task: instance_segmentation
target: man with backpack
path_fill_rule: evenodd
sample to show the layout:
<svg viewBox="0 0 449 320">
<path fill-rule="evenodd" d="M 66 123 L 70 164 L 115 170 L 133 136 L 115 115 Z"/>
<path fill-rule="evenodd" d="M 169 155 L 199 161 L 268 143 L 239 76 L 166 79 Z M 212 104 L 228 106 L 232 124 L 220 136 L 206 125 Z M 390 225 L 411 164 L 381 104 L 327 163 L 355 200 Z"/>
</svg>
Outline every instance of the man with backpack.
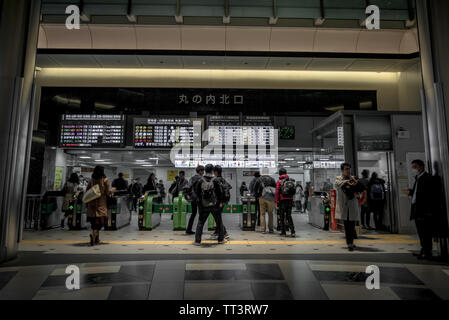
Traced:
<svg viewBox="0 0 449 320">
<path fill-rule="evenodd" d="M 377 231 L 384 229 L 383 224 L 383 220 L 385 201 L 385 180 L 378 178 L 378 174 L 375 172 L 373 172 L 370 180 L 368 186 L 368 200 L 370 212 L 373 212 L 374 216 L 375 227 Z"/>
<path fill-rule="evenodd" d="M 365 169 L 362 172 L 362 177 L 359 181 L 363 184 L 366 190 L 361 194 L 361 198 L 359 199 L 359 203 L 361 207 L 361 220 L 362 228 L 365 229 L 371 229 L 370 224 L 370 217 L 371 213 L 368 201 L 368 193 L 367 191 L 369 187 L 369 170 Z"/>
<path fill-rule="evenodd" d="M 256 182 L 254 187 L 259 197 L 260 218 L 261 232 L 270 234 L 274 233 L 273 224 L 273 215 L 275 198 L 276 190 L 276 183 L 275 179 L 270 176 L 266 175 L 262 175 Z M 268 213 L 268 230 L 267 228 L 265 214 Z"/>
<path fill-rule="evenodd" d="M 143 192 L 143 186 L 140 182 L 140 178 L 138 177 L 132 181 L 134 182 L 129 186 L 128 191 L 132 198 L 132 209 L 133 211 L 137 211 L 137 203 L 138 199 L 142 196 Z"/>
<path fill-rule="evenodd" d="M 296 192 L 295 183 L 288 177 L 286 168 L 281 168 L 279 171 L 279 180 L 277 181 L 275 195 L 275 202 L 276 208 L 279 212 L 280 216 L 281 230 L 281 236 L 286 236 L 286 229 L 285 222 L 287 219 L 291 233 L 291 237 L 296 237 L 294 224 L 291 215 L 293 203 L 293 198 Z"/>
<path fill-rule="evenodd" d="M 249 187 L 249 191 L 254 198 L 255 196 L 256 202 L 255 206 L 257 218 L 257 226 L 260 226 L 260 213 L 259 200 L 260 194 L 258 194 L 256 187 L 255 189 L 256 184 L 260 178 L 260 176 L 261 176 L 259 171 L 258 171 L 254 173 L 254 177 L 250 183 Z"/>
<path fill-rule="evenodd" d="M 192 211 L 186 230 L 186 234 L 191 235 L 196 233 L 192 231 L 194 221 L 197 214 L 199 208 L 198 199 L 198 195 L 196 194 L 196 190 L 197 184 L 201 179 L 204 174 L 204 166 L 200 165 L 196 169 L 196 174 L 190 178 L 189 182 L 184 188 L 184 195 L 187 200 L 191 202 Z"/>
<path fill-rule="evenodd" d="M 220 204 L 216 206 L 216 215 L 220 215 L 221 222 L 222 220 L 223 221 L 222 216 L 221 217 L 223 208 L 230 200 L 231 196 L 230 191 L 232 187 L 222 176 L 222 167 L 218 165 L 216 165 L 213 170 L 213 174 L 214 174 L 216 180 L 220 183 L 222 196 L 221 203 L 221 207 Z M 229 236 L 226 229 L 226 228 L 222 222 L 224 235 L 224 239 L 228 240 Z M 216 222 L 217 226 L 214 233 L 212 236 L 213 240 L 214 239 L 218 238 L 218 225 L 216 220 Z M 215 214 L 214 217 L 215 219 Z"/>
<path fill-rule="evenodd" d="M 193 244 L 197 246 L 201 246 L 201 239 L 204 225 L 207 220 L 210 213 L 213 214 L 216 221 L 218 232 L 218 244 L 224 244 L 224 230 L 221 218 L 221 214 L 217 216 L 217 206 L 223 207 L 222 201 L 223 197 L 219 181 L 214 178 L 213 171 L 214 167 L 211 163 L 205 166 L 205 174 L 196 184 L 196 193 L 198 197 L 199 213 L 199 219 L 195 235 L 195 240 Z"/>
</svg>

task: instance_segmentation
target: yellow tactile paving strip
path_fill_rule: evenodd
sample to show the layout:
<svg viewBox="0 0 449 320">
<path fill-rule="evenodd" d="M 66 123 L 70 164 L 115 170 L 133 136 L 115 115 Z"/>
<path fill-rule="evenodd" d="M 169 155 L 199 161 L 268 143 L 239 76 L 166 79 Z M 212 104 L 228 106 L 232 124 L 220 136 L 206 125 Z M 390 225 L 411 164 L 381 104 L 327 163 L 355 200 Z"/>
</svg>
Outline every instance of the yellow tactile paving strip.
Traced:
<svg viewBox="0 0 449 320">
<path fill-rule="evenodd" d="M 266 241 L 244 240 L 232 240 L 225 243 L 228 245 L 301 245 L 299 244 L 308 245 L 333 245 L 344 244 L 345 240 L 276 240 Z M 419 241 L 409 236 L 399 235 L 377 235 L 375 236 L 364 236 L 364 238 L 374 238 L 372 239 L 364 239 L 356 240 L 357 243 L 362 244 L 417 244 Z M 115 240 L 111 240 L 102 242 L 114 245 L 188 245 L 192 244 L 192 240 L 162 240 L 156 241 L 136 240 L 132 241 L 128 240 L 123 241 Z M 24 240 L 20 243 L 23 245 L 71 245 L 84 243 L 87 241 L 73 240 Z M 208 244 L 216 244 L 218 241 L 209 240 L 205 240 L 201 243 Z"/>
</svg>

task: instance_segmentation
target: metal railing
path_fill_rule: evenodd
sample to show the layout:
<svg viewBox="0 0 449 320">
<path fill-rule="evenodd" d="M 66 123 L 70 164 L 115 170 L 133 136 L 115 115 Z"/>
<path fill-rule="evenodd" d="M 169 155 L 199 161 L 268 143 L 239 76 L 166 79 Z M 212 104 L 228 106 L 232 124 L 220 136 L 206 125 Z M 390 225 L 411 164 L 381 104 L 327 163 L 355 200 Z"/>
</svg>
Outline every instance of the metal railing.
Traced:
<svg viewBox="0 0 449 320">
<path fill-rule="evenodd" d="M 40 194 L 30 194 L 26 196 L 26 202 L 24 218 L 24 230 L 39 230 L 40 223 L 41 217 L 41 198 L 42 198 Z"/>
</svg>

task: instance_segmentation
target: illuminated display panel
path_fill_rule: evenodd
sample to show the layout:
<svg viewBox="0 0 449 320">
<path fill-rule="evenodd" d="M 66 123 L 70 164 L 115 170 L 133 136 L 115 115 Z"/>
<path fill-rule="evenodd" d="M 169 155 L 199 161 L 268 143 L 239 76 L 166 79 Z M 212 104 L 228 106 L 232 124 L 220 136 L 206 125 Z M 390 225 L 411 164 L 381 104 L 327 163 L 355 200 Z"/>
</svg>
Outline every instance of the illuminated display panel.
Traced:
<svg viewBox="0 0 449 320">
<path fill-rule="evenodd" d="M 244 116 L 241 123 L 239 116 L 210 116 L 208 120 L 209 143 L 213 145 L 238 145 L 259 146 L 263 145 L 267 146 L 271 146 L 275 144 L 275 135 L 271 117 L 261 116 Z"/>
<path fill-rule="evenodd" d="M 169 148 L 174 146 L 172 145 L 193 146 L 201 146 L 201 133 L 202 123 L 200 119 L 182 118 L 134 118 L 134 148 Z"/>
<path fill-rule="evenodd" d="M 125 132 L 125 115 L 85 114 L 64 114 L 61 119 L 59 141 L 59 146 L 65 148 L 120 148 L 125 146 L 124 138 Z"/>
<path fill-rule="evenodd" d="M 212 154 L 175 154 L 175 167 L 180 168 L 194 168 L 200 165 L 204 165 L 208 164 L 219 165 L 224 168 L 275 168 L 277 159 L 275 154 L 270 153 L 271 148 L 276 146 L 275 139 L 275 131 L 270 117 L 246 116 L 242 118 L 239 116 L 228 116 L 214 115 L 208 117 L 208 133 L 207 137 L 208 145 L 214 146 Z M 253 146 L 251 153 L 247 146 Z"/>
</svg>

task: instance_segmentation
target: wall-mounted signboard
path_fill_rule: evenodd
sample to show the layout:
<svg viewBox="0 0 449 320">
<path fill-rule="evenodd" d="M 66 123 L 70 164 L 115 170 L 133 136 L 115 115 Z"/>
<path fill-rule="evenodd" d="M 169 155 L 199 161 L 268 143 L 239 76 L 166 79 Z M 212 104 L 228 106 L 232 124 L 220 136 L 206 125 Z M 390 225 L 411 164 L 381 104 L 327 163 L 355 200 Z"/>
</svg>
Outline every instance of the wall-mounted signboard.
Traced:
<svg viewBox="0 0 449 320">
<path fill-rule="evenodd" d="M 61 119 L 59 141 L 59 146 L 63 148 L 119 148 L 125 146 L 124 138 L 125 134 L 125 115 L 93 114 L 64 114 Z"/>
<path fill-rule="evenodd" d="M 202 121 L 198 119 L 186 118 L 134 118 L 134 148 L 170 148 L 176 145 L 190 146 L 197 145 L 201 145 L 201 135 Z"/>
<path fill-rule="evenodd" d="M 222 145 L 226 146 L 233 145 L 271 146 L 275 144 L 275 133 L 271 117 L 259 116 L 245 116 L 240 120 L 240 116 L 210 116 L 208 119 L 208 140 L 210 145 Z"/>
</svg>

